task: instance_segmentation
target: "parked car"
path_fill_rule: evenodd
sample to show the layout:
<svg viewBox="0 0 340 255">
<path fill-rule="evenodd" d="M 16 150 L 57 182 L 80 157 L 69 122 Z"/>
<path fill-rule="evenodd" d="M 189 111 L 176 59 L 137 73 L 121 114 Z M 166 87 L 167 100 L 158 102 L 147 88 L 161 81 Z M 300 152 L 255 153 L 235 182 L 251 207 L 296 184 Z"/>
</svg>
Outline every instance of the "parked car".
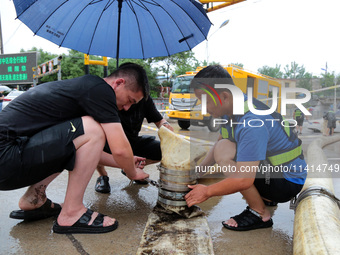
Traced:
<svg viewBox="0 0 340 255">
<path fill-rule="evenodd" d="M 318 119 L 310 121 L 305 121 L 303 125 L 305 127 L 308 129 L 309 129 L 316 133 L 322 133 L 323 129 L 323 127 L 324 119 L 320 118 L 322 119 Z M 336 124 L 336 128 L 334 130 L 335 133 L 340 133 L 340 119 L 338 116 L 336 119 L 337 123 Z"/>
<path fill-rule="evenodd" d="M 7 86 L 3 85 L 0 84 L 0 91 L 9 92 L 12 90 L 12 89 Z"/>
<path fill-rule="evenodd" d="M 14 90 L 10 92 L 3 100 L 2 109 L 3 109 L 14 99 L 25 92 L 26 91 L 22 91 Z"/>
</svg>

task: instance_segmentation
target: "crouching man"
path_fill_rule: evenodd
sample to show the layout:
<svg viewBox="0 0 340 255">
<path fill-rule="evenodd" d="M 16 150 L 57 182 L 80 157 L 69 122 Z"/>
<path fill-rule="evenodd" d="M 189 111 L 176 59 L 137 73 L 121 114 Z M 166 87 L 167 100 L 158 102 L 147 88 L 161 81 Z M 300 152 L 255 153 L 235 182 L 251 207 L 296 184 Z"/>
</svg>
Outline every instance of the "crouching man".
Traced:
<svg viewBox="0 0 340 255">
<path fill-rule="evenodd" d="M 26 92 L 10 103 L 0 114 L 0 190 L 11 190 L 30 186 L 19 202 L 20 209 L 11 213 L 10 217 L 25 220 L 36 220 L 52 216 L 59 215 L 53 227 L 55 233 L 101 233 L 113 231 L 117 228 L 118 223 L 115 219 L 87 209 L 83 204 L 84 192 L 95 169 L 98 164 L 124 168 L 128 177 L 132 180 L 140 180 L 149 176 L 141 169 L 136 167 L 142 159 L 134 158 L 131 148 L 122 128 L 118 114 L 118 110 L 128 110 L 132 104 L 135 104 L 148 95 L 148 81 L 145 70 L 141 66 L 134 64 L 124 64 L 110 75 L 104 79 L 91 75 L 87 75 L 73 79 L 46 83 Z M 65 199 L 62 208 L 57 204 L 50 201 L 46 195 L 46 187 L 65 169 L 69 170 L 69 176 Z M 103 147 L 107 139 L 112 155 L 103 152 Z"/>
<path fill-rule="evenodd" d="M 201 184 L 189 186 L 192 190 L 185 196 L 188 206 L 198 204 L 214 196 L 220 196 L 240 192 L 248 204 L 247 208 L 241 213 L 223 222 L 223 226 L 228 229 L 241 231 L 271 227 L 273 223 L 270 212 L 264 203 L 274 204 L 288 201 L 299 193 L 306 179 L 306 165 L 301 148 L 301 142 L 291 129 L 282 127 L 282 116 L 275 112 L 269 115 L 255 115 L 247 107 L 248 96 L 243 95 L 245 103 L 244 115 L 234 115 L 233 100 L 237 100 L 227 88 L 215 88 L 216 95 L 208 95 L 206 104 L 207 112 L 216 118 L 221 118 L 227 120 L 225 125 L 221 129 L 221 133 L 218 140 L 201 163 L 200 167 L 210 166 L 216 163 L 223 168 L 236 170 L 229 172 L 227 178 L 214 184 L 207 186 Z M 196 97 L 201 99 L 204 94 L 216 84 L 223 84 L 234 85 L 232 78 L 226 70 L 219 65 L 207 67 L 199 72 L 192 81 Z M 266 105 L 253 98 L 253 104 L 257 110 L 270 109 Z"/>
</svg>

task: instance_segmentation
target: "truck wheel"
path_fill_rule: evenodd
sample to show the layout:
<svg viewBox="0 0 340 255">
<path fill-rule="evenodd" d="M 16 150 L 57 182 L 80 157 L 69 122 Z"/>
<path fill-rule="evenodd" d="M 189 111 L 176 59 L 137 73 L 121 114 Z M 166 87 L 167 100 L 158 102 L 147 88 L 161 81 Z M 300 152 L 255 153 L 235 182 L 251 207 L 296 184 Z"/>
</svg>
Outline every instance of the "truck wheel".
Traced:
<svg viewBox="0 0 340 255">
<path fill-rule="evenodd" d="M 216 132 L 220 130 L 221 125 L 220 124 L 216 124 L 214 127 L 214 118 L 212 117 L 211 116 L 210 120 L 209 120 L 207 125 L 209 130 L 212 132 Z"/>
<path fill-rule="evenodd" d="M 181 129 L 188 129 L 190 126 L 190 121 L 184 120 L 178 120 L 178 125 L 179 125 Z"/>
</svg>

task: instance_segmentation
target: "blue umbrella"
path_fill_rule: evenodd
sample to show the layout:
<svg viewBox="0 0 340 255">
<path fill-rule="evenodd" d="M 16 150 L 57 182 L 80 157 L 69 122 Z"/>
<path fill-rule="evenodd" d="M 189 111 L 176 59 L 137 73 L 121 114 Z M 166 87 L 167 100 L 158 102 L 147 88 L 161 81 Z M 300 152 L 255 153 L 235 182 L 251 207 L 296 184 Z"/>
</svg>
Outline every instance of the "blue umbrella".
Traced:
<svg viewBox="0 0 340 255">
<path fill-rule="evenodd" d="M 117 64 L 119 58 L 138 58 L 143 59 L 152 57 L 167 56 L 180 52 L 190 50 L 206 38 L 210 28 L 211 24 L 201 4 L 194 0 L 52 0 L 13 0 L 17 14 L 17 18 L 27 25 L 34 33 L 62 47 L 70 48 L 88 54 L 117 58 Z"/>
</svg>

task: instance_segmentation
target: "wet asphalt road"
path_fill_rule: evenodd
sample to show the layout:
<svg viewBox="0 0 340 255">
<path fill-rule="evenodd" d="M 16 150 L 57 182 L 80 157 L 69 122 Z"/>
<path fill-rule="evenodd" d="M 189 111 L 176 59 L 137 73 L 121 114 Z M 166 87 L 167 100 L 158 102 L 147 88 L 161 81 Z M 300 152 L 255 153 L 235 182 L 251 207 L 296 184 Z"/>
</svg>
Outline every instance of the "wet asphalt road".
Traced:
<svg viewBox="0 0 340 255">
<path fill-rule="evenodd" d="M 136 185 L 128 186 L 129 180 L 121 174 L 119 169 L 108 168 L 111 188 L 111 194 L 99 194 L 94 191 L 95 181 L 99 174 L 95 173 L 90 182 L 85 194 L 84 202 L 86 206 L 118 219 L 120 225 L 116 231 L 107 234 L 95 235 L 76 234 L 70 235 L 60 235 L 52 232 L 53 218 L 29 223 L 11 219 L 7 216 L 13 210 L 18 209 L 17 202 L 26 189 L 0 192 L 0 254 L 99 254 L 136 254 L 149 212 L 153 209 L 157 200 L 157 188 L 149 185 L 144 186 Z M 211 233 L 215 254 L 292 254 L 294 211 L 289 209 L 289 202 L 272 208 L 274 224 L 273 228 L 244 232 L 234 232 L 223 228 L 221 222 L 245 210 L 246 204 L 239 193 L 227 196 L 213 198 L 199 205 L 206 214 Z M 67 180 L 67 173 L 63 172 L 50 186 L 47 192 L 49 198 L 53 201 L 59 203 L 63 202 Z M 207 128 L 191 127 L 191 131 L 180 130 L 176 123 L 171 123 L 177 132 L 183 135 L 211 141 L 215 141 L 218 134 L 209 133 Z M 340 164 L 340 142 L 325 147 L 324 151 L 332 164 Z M 301 137 L 303 141 L 303 148 L 305 152 L 309 143 L 322 135 L 306 129 Z M 159 175 L 155 164 L 145 167 L 151 179 L 157 180 Z M 340 197 L 340 182 L 338 176 L 334 177 L 335 196 Z M 143 127 L 142 134 L 157 135 L 153 129 Z M 218 176 L 214 178 L 200 180 L 204 184 L 214 183 L 219 180 Z M 154 127 L 153 125 L 146 124 L 147 126 Z"/>
</svg>

